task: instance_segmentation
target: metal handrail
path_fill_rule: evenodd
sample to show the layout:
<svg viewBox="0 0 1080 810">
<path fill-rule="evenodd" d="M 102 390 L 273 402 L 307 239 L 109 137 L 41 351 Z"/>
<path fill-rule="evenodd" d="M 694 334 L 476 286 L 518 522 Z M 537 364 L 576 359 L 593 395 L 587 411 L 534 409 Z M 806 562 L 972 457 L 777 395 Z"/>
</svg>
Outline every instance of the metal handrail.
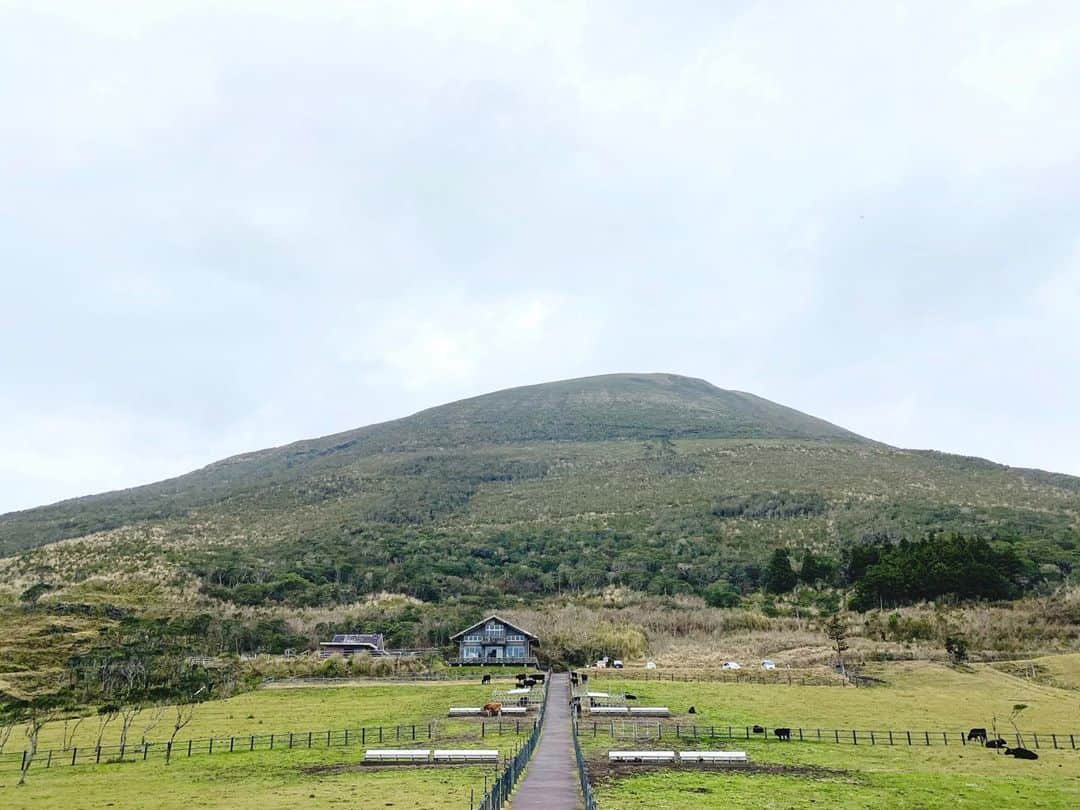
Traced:
<svg viewBox="0 0 1080 810">
<path fill-rule="evenodd" d="M 549 678 L 545 678 L 544 697 L 532 730 L 527 739 L 510 760 L 477 805 L 473 805 L 473 798 L 470 794 L 470 810 L 500 810 L 509 799 L 516 783 L 525 769 L 538 743 L 543 725 L 547 703 Z"/>
</svg>

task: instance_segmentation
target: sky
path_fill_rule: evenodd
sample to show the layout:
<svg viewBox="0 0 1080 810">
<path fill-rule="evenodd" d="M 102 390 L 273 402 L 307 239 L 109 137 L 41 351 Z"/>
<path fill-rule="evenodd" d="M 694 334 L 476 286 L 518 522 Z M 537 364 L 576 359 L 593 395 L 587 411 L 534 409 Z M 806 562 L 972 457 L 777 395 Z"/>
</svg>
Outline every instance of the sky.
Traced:
<svg viewBox="0 0 1080 810">
<path fill-rule="evenodd" d="M 228 455 L 366 425 L 452 400 L 516 385 L 618 371 L 681 373 L 769 398 L 897 446 L 932 448 L 1080 475 L 1080 3 L 1067 2 L 556 2 L 389 2 L 0 0 L 0 512 L 174 476 Z"/>
</svg>

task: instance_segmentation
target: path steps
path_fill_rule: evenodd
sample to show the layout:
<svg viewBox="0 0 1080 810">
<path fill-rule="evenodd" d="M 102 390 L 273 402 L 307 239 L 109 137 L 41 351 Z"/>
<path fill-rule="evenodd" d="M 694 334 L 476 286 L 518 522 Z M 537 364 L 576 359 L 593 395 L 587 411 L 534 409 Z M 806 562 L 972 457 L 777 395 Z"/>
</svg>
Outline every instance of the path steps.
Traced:
<svg viewBox="0 0 1080 810">
<path fill-rule="evenodd" d="M 532 756 L 525 774 L 514 794 L 511 805 L 513 810 L 577 810 L 582 803 L 573 748 L 570 706 L 569 676 L 566 672 L 551 675 L 544 723 L 539 743 Z"/>
</svg>

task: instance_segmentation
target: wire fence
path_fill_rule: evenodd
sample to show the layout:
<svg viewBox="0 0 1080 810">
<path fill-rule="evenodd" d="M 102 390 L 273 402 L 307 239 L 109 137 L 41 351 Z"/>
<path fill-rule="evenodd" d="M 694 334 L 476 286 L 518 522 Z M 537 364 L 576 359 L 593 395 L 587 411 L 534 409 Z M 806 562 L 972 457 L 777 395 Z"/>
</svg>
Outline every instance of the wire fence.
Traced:
<svg viewBox="0 0 1080 810">
<path fill-rule="evenodd" d="M 75 746 L 65 749 L 39 749 L 32 759 L 26 751 L 0 754 L 0 771 L 47 768 L 129 761 L 149 761 L 166 763 L 176 758 L 246 752 L 359 746 L 441 739 L 439 723 L 424 723 L 331 730 L 288 732 L 253 735 L 220 736 L 171 741 L 138 742 L 127 745 Z M 531 734 L 531 724 L 529 720 L 496 718 L 483 720 L 478 725 L 479 737 Z"/>
<path fill-rule="evenodd" d="M 509 761 L 480 801 L 475 810 L 499 810 L 510 797 L 518 779 L 524 771 L 540 738 L 547 706 L 548 685 L 545 679 L 544 690 L 544 698 L 540 706 L 539 712 L 533 723 L 531 731 L 524 743 Z M 470 792 L 470 810 L 474 810 L 474 796 Z"/>
<path fill-rule="evenodd" d="M 779 742 L 816 742 L 837 744 L 899 746 L 983 746 L 984 740 L 977 735 L 971 738 L 970 731 L 893 730 L 798 728 L 761 728 L 756 732 L 752 726 L 726 726 L 663 722 L 637 723 L 611 720 L 603 721 L 592 720 L 576 724 L 577 733 L 582 736 L 607 736 L 614 739 L 653 740 L 671 739 L 772 740 Z M 1077 750 L 1077 743 L 1080 733 L 1055 733 L 1026 731 L 999 735 L 1011 747 L 1042 749 Z M 993 732 L 987 730 L 987 737 L 994 738 Z"/>
<path fill-rule="evenodd" d="M 588 772 L 587 763 L 580 746 L 579 735 L 579 723 L 576 714 L 572 713 L 573 735 L 574 750 L 578 774 L 583 798 L 584 810 L 596 810 L 596 803 L 593 797 Z"/>
</svg>

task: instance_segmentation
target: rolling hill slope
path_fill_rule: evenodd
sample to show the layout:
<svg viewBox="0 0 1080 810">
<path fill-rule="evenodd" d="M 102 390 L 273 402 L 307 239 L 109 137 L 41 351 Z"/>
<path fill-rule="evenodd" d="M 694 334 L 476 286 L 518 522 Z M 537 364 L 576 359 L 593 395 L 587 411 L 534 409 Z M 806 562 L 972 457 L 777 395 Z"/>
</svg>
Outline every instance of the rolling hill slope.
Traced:
<svg viewBox="0 0 1080 810">
<path fill-rule="evenodd" d="M 869 538 L 918 537 L 933 529 L 976 534 L 1013 547 L 1046 576 L 1080 562 L 1080 479 L 1006 467 L 974 458 L 894 449 L 767 400 L 676 375 L 623 375 L 588 378 L 510 389 L 426 410 L 407 418 L 227 459 L 176 479 L 0 516 L 0 555 L 18 555 L 2 564 L 14 583 L 48 579 L 77 590 L 123 571 L 161 583 L 193 582 L 210 595 L 242 604 L 319 604 L 343 601 L 383 590 L 401 591 L 429 600 L 469 594 L 492 599 L 504 593 L 539 594 L 620 584 L 657 593 L 698 592 L 720 577 L 753 584 L 762 561 L 773 547 L 788 546 L 838 558 L 845 547 Z"/>
</svg>

